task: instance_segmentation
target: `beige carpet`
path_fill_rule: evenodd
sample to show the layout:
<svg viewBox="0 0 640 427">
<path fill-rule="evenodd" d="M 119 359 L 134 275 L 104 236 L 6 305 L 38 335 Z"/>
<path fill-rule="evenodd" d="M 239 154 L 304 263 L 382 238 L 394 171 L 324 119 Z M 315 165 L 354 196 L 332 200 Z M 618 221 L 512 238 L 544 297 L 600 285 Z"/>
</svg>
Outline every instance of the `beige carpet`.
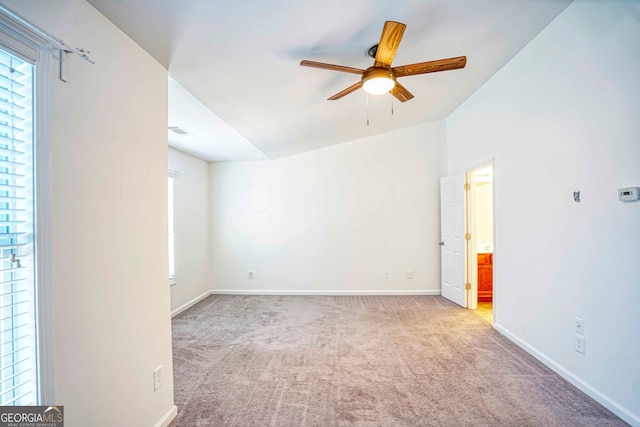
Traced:
<svg viewBox="0 0 640 427">
<path fill-rule="evenodd" d="M 543 426 L 622 426 L 626 424 L 492 329 L 489 324 L 471 311 L 462 309 L 440 297 L 426 296 L 212 296 L 173 320 L 175 392 L 179 413 L 171 427 L 224 426 L 475 426 L 508 427 Z"/>
</svg>

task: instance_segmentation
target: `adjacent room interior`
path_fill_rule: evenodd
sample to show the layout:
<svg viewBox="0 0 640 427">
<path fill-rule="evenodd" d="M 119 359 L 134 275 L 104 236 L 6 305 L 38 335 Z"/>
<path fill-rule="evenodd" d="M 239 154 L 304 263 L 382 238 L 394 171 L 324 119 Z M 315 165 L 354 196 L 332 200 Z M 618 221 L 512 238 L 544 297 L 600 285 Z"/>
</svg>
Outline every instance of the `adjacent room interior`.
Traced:
<svg viewBox="0 0 640 427">
<path fill-rule="evenodd" d="M 364 381 L 362 364 L 416 356 L 411 370 L 392 370 L 389 376 L 412 379 L 374 396 L 403 395 L 406 408 L 418 407 L 423 396 L 438 394 L 415 378 L 443 373 L 437 369 L 455 359 L 443 345 L 450 337 L 428 335 L 444 324 L 471 337 L 459 354 L 473 359 L 475 367 L 491 364 L 513 390 L 526 391 L 527 380 L 511 375 L 513 368 L 552 382 L 551 393 L 531 396 L 541 403 L 575 408 L 560 419 L 548 420 L 539 406 L 518 420 L 588 422 L 596 412 L 614 425 L 640 426 L 639 311 L 640 202 L 629 199 L 640 184 L 640 2 L 625 0 L 430 2 L 407 0 L 390 6 L 334 1 L 277 1 L 272 4 L 87 0 L 0 0 L 0 5 L 72 46 L 89 49 L 92 62 L 50 46 L 33 55 L 49 72 L 41 81 L 51 96 L 36 115 L 48 118 L 47 144 L 37 149 L 44 164 L 36 187 L 47 189 L 48 198 L 41 200 L 45 295 L 42 394 L 50 404 L 64 405 L 68 426 L 164 426 L 196 418 L 181 418 L 189 381 L 221 386 L 196 370 L 209 362 L 193 344 L 199 339 L 213 347 L 233 337 L 252 338 L 280 355 L 266 362 L 238 346 L 220 356 L 215 372 L 226 382 L 237 369 L 251 379 L 256 365 L 267 366 L 253 388 L 233 388 L 219 399 L 227 409 L 258 419 L 265 414 L 294 413 L 299 399 L 327 399 Z M 462 276 L 451 276 L 462 303 L 456 305 L 443 296 L 441 178 L 464 174 L 472 196 L 465 202 L 462 259 Z M 364 91 L 365 71 L 382 58 L 367 56 L 387 20 L 407 23 L 393 62 L 398 86 L 378 97 Z M 340 353 L 354 366 L 350 372 L 326 370 L 321 354 L 281 353 L 327 336 L 349 337 L 350 325 L 380 336 L 356 335 L 353 347 Z M 469 398 L 457 421 L 472 423 L 474 414 L 485 413 L 506 424 L 507 401 L 483 402 L 481 381 L 462 382 L 452 393 Z M 385 407 L 390 418 L 370 419 L 377 411 L 345 406 L 340 419 L 307 412 L 306 424 L 339 419 L 346 424 L 401 422 L 394 406 Z M 465 56 L 467 62 L 446 63 L 447 71 L 410 75 L 406 64 Z M 304 60 L 355 68 L 343 73 L 300 64 Z M 584 396 L 607 411 L 580 412 Z M 279 328 L 288 326 L 301 341 L 288 342 Z M 260 410 L 237 402 L 246 396 L 262 403 Z M 298 296 L 312 305 L 284 304 L 288 296 Z M 166 206 L 169 187 L 173 188 L 173 219 Z M 437 361 L 423 351 L 427 344 L 439 349 Z M 489 357 L 504 348 L 513 349 L 506 358 Z M 447 392 L 438 401 L 458 405 Z M 199 336 L 205 325 L 217 334 Z M 323 387 L 301 387 L 312 379 Z M 384 313 L 393 313 L 394 322 L 385 323 Z M 325 320 L 343 321 L 333 330 Z M 291 392 L 287 400 L 269 400 Z"/>
<path fill-rule="evenodd" d="M 471 287 L 477 289 L 476 306 L 469 304 L 469 308 L 475 308 L 476 312 L 489 323 L 493 323 L 493 272 L 495 259 L 493 255 L 494 239 L 493 192 L 493 165 L 486 165 L 469 172 L 468 180 L 470 184 L 469 193 L 468 228 L 472 238 L 469 245 L 470 249 L 475 248 L 475 252 L 471 251 L 468 258 L 476 260 L 476 265 L 472 267 L 476 273 L 471 275 Z"/>
</svg>

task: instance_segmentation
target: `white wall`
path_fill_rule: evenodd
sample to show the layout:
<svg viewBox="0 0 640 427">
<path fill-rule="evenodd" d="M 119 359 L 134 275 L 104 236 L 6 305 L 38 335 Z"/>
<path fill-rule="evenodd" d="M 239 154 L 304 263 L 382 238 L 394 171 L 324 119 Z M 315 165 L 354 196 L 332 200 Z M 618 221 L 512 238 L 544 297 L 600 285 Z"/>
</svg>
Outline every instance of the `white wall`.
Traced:
<svg viewBox="0 0 640 427">
<path fill-rule="evenodd" d="M 209 221 L 209 181 L 208 162 L 169 147 L 169 167 L 178 170 L 174 183 L 175 270 L 176 283 L 171 286 L 171 308 L 174 313 L 184 309 L 210 291 L 211 287 L 211 253 Z"/>
<path fill-rule="evenodd" d="M 640 203 L 620 203 L 616 191 L 619 187 L 640 185 L 640 37 L 640 3 L 623 1 L 576 1 L 508 64 L 447 119 L 449 172 L 461 171 L 495 156 L 495 207 L 496 223 L 494 300 L 496 304 L 496 327 L 516 340 L 615 411 L 633 425 L 640 425 L 640 329 L 640 262 Z M 575 317 L 585 319 L 586 355 L 574 351 Z M 572 193 L 580 189 L 583 203 L 574 203 Z"/>
<path fill-rule="evenodd" d="M 366 292 L 423 292 L 440 293 L 439 238 L 439 178 L 442 168 L 440 144 L 444 142 L 443 121 L 399 131 L 268 162 L 214 163 L 210 165 L 211 190 L 213 287 L 215 291 L 315 293 Z M 406 270 L 414 270 L 414 279 L 406 279 Z M 255 279 L 247 279 L 248 270 L 254 271 Z M 391 272 L 390 280 L 383 277 L 386 270 Z"/>
<path fill-rule="evenodd" d="M 53 335 L 54 403 L 65 406 L 66 427 L 153 426 L 173 408 L 172 363 L 167 254 L 167 71 L 83 0 L 29 1 L 2 1 L 32 22 L 71 44 L 92 50 L 95 66 L 71 56 L 68 62 L 69 84 L 52 77 L 51 174 L 52 277 Z M 154 393 L 152 371 L 163 364 L 164 386 Z"/>
</svg>

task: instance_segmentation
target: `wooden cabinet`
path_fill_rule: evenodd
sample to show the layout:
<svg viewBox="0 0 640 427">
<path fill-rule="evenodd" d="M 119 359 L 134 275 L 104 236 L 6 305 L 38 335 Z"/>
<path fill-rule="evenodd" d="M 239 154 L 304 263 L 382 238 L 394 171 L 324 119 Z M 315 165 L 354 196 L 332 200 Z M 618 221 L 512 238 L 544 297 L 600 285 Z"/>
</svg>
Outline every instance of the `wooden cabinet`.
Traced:
<svg viewBox="0 0 640 427">
<path fill-rule="evenodd" d="M 492 297 L 493 257 L 493 253 L 478 253 L 478 302 L 492 302 Z"/>
</svg>

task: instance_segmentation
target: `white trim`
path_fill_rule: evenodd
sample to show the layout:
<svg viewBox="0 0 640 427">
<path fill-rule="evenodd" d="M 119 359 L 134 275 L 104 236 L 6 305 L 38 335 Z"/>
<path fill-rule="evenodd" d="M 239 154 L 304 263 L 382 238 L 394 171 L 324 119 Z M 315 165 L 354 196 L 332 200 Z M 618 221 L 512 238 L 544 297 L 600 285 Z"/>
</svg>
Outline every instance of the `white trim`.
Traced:
<svg viewBox="0 0 640 427">
<path fill-rule="evenodd" d="M 485 167 L 489 165 L 494 166 L 495 158 L 495 156 L 492 156 L 481 162 L 468 166 L 468 167 L 464 170 L 468 172 L 473 171 L 484 168 Z"/>
<path fill-rule="evenodd" d="M 592 386 L 557 363 L 499 324 L 494 323 L 494 328 L 500 333 L 509 339 L 552 370 L 576 387 L 632 426 L 640 427 L 640 417 L 607 396 L 603 394 Z"/>
<path fill-rule="evenodd" d="M 54 382 L 51 267 L 51 228 L 50 207 L 51 193 L 50 189 L 51 157 L 51 109 L 50 105 L 51 93 L 51 74 L 52 52 L 51 45 L 24 20 L 16 19 L 16 15 L 3 6 L 0 10 L 0 25 L 2 32 L 17 41 L 11 50 L 16 54 L 35 63 L 35 85 L 34 126 L 35 130 L 34 143 L 35 158 L 34 162 L 35 186 L 34 193 L 36 204 L 35 208 L 36 224 L 34 243 L 36 252 L 36 285 L 38 340 L 37 348 L 38 366 L 38 393 L 39 405 L 55 404 Z M 26 45 L 23 50 L 21 44 Z M 30 56 L 35 52 L 35 57 Z"/>
<path fill-rule="evenodd" d="M 51 168 L 51 67 L 52 57 L 51 48 L 43 46 L 39 48 L 36 66 L 36 118 L 35 147 L 36 156 L 35 161 L 36 189 L 36 231 L 37 271 L 38 327 L 39 331 L 38 350 L 40 390 L 40 405 L 55 405 L 54 386 L 53 340 L 53 330 L 51 268 L 52 253 L 51 248 Z"/>
<path fill-rule="evenodd" d="M 175 418 L 177 416 L 178 410 L 176 405 L 172 405 L 171 407 L 155 425 L 154 427 L 168 427 L 169 425 Z"/>
<path fill-rule="evenodd" d="M 289 295 L 294 296 L 315 295 L 338 296 L 348 295 L 361 296 L 386 295 L 393 296 L 416 295 L 441 295 L 441 290 L 391 290 L 369 291 L 348 291 L 330 290 L 324 291 L 308 290 L 310 291 L 302 290 L 239 290 L 217 289 L 210 291 L 210 294 L 233 295 Z"/>
<path fill-rule="evenodd" d="M 210 290 L 197 297 L 177 308 L 171 311 L 171 318 L 175 317 L 188 309 L 213 293 L 214 292 Z"/>
</svg>

